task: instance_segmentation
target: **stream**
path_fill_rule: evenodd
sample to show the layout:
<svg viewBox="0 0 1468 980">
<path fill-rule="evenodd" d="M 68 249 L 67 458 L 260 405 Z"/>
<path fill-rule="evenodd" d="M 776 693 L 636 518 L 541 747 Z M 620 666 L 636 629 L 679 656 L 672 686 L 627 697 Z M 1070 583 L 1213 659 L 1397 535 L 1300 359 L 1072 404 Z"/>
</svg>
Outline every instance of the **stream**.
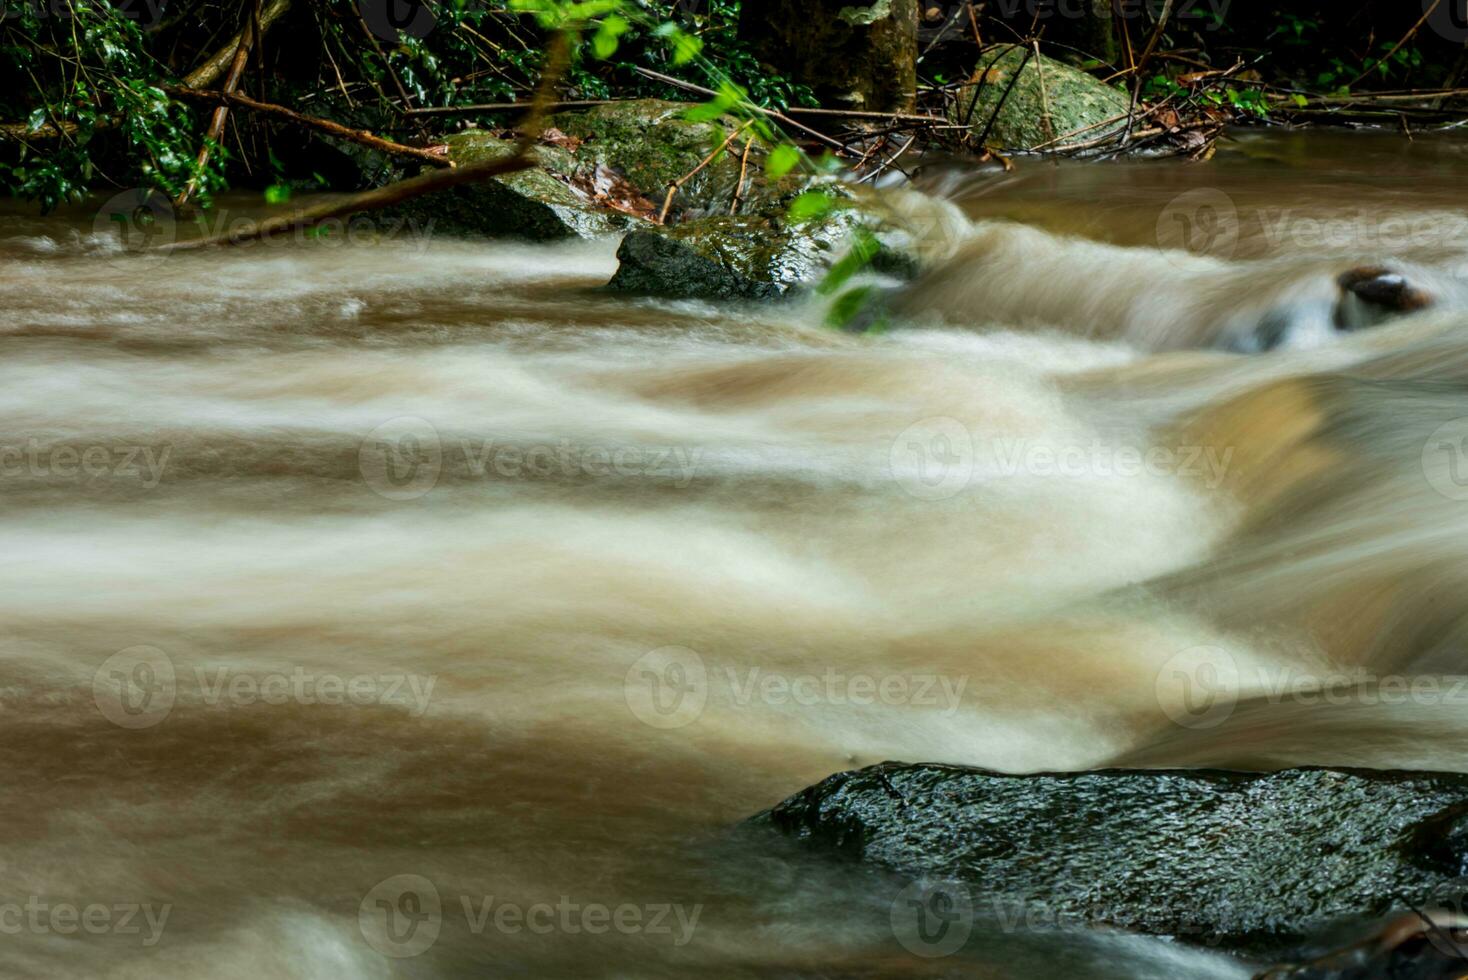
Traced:
<svg viewBox="0 0 1468 980">
<path fill-rule="evenodd" d="M 930 943 L 904 926 L 908 881 L 804 851 L 739 823 L 831 773 L 888 760 L 961 763 L 1015 772 L 1103 767 L 1343 765 L 1468 771 L 1468 562 L 1468 207 L 1462 193 L 1468 146 L 1460 137 L 1241 131 L 1208 163 L 1020 164 L 1014 173 L 930 167 L 916 182 L 978 222 L 939 271 L 894 295 L 890 329 L 859 335 L 824 327 L 824 299 L 758 306 L 627 298 L 600 290 L 616 268 L 615 241 L 549 245 L 459 241 L 424 231 L 151 257 L 126 252 L 92 226 L 97 202 L 43 218 L 18 201 L 0 206 L 0 572 L 0 975 L 49 978 L 948 977 L 1249 978 L 1262 964 L 1165 939 L 1028 919 L 1004 902 L 978 903 L 955 942 Z M 1339 273 L 1380 265 L 1432 298 L 1420 313 L 1340 328 Z"/>
</svg>

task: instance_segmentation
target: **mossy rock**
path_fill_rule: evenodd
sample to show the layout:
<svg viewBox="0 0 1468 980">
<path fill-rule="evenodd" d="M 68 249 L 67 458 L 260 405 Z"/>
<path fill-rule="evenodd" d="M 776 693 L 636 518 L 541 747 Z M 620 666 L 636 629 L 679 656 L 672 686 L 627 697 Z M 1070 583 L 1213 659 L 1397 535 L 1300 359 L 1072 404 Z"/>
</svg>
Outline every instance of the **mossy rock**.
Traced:
<svg viewBox="0 0 1468 980">
<path fill-rule="evenodd" d="M 835 206 L 822 216 L 796 223 L 785 218 L 789 200 L 813 183 L 804 179 L 783 181 L 772 189 L 763 213 L 704 217 L 669 227 L 640 229 L 627 233 L 617 254 L 620 265 L 608 287 L 620 291 L 674 298 L 777 300 L 818 281 L 833 262 L 844 254 L 858 228 L 870 232 L 883 247 L 873 265 L 881 271 L 896 275 L 909 275 L 917 263 L 903 251 L 911 239 L 890 224 L 881 210 L 846 186 L 822 182 L 824 189 L 836 198 Z"/>
<path fill-rule="evenodd" d="M 577 237 L 592 238 L 615 233 L 632 223 L 627 216 L 596 206 L 551 174 L 573 172 L 576 163 L 570 153 L 555 147 L 537 146 L 532 151 L 540 166 L 423 197 L 401 206 L 395 213 L 408 216 L 437 232 L 475 237 L 511 237 L 542 241 Z M 514 154 L 516 142 L 479 131 L 470 131 L 445 137 L 452 160 L 461 165 L 489 159 L 504 159 Z"/>
<path fill-rule="evenodd" d="M 550 117 L 546 124 L 583 141 L 574 161 L 578 173 L 601 165 L 617 170 L 642 194 L 660 203 L 668 186 L 691 172 L 741 124 L 730 115 L 708 121 L 695 122 L 684 118 L 691 104 L 648 99 L 613 103 L 582 111 L 560 113 Z M 721 202 L 725 210 L 732 199 L 741 169 L 741 153 L 745 137 L 738 138 L 716 159 L 688 180 L 678 191 L 679 206 L 713 209 Z M 762 174 L 766 148 L 751 131 L 748 135 L 756 141 L 749 158 L 746 180 Z"/>
<path fill-rule="evenodd" d="M 1045 146 L 1055 149 L 1101 137 L 1125 125 L 1125 119 L 1108 122 L 1129 112 L 1130 96 L 1088 74 L 1018 45 L 995 45 L 981 51 L 974 83 L 961 87 L 949 111 L 953 123 L 967 123 L 974 134 L 981 135 L 987 127 L 986 144 L 999 150 L 1026 151 Z"/>
</svg>

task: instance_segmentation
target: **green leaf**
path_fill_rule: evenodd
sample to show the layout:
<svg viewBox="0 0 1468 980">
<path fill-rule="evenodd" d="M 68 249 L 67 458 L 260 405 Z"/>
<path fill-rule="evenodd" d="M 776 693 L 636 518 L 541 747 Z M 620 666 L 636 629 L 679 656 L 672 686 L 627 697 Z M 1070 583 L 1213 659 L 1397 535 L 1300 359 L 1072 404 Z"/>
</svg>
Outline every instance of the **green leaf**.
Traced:
<svg viewBox="0 0 1468 980">
<path fill-rule="evenodd" d="M 671 63 L 674 67 L 683 65 L 695 59 L 703 49 L 703 41 L 698 37 L 681 32 L 673 38 L 673 55 Z"/>
<path fill-rule="evenodd" d="M 834 198 L 827 192 L 819 190 L 811 190 L 801 194 L 792 201 L 788 209 L 788 219 L 794 223 L 799 223 L 823 216 L 834 207 Z"/>
<path fill-rule="evenodd" d="M 880 242 L 869 232 L 860 228 L 855 234 L 851 249 L 831 267 L 822 281 L 816 286 L 817 294 L 827 295 L 839 289 L 853 276 L 869 265 L 882 249 Z"/>
<path fill-rule="evenodd" d="M 601 60 L 609 58 L 618 48 L 618 38 L 627 32 L 630 27 L 629 22 L 623 17 L 613 14 L 602 19 L 595 34 L 592 39 L 592 46 L 595 57 Z"/>
<path fill-rule="evenodd" d="M 1292 98 L 1296 105 L 1300 107 L 1304 107 L 1308 105 L 1308 101 L 1307 97 L 1299 93 L 1293 93 Z"/>
<path fill-rule="evenodd" d="M 264 196 L 266 203 L 272 205 L 284 203 L 290 199 L 291 191 L 289 185 L 282 183 L 267 186 L 264 191 Z"/>
<path fill-rule="evenodd" d="M 705 122 L 715 119 L 745 99 L 745 91 L 726 81 L 720 85 L 719 90 L 715 97 L 707 102 L 690 108 L 683 113 L 683 118 L 695 122 Z"/>
<path fill-rule="evenodd" d="M 826 315 L 825 321 L 828 326 L 836 328 L 846 328 L 869 304 L 876 297 L 876 287 L 868 285 L 853 288 L 841 294 L 833 303 Z M 879 317 L 866 332 L 880 332 L 885 326 L 885 317 Z"/>
<path fill-rule="evenodd" d="M 767 158 L 765 165 L 765 173 L 771 180 L 777 180 L 787 174 L 799 163 L 801 156 L 799 149 L 788 143 L 782 143 L 774 148 Z"/>
</svg>

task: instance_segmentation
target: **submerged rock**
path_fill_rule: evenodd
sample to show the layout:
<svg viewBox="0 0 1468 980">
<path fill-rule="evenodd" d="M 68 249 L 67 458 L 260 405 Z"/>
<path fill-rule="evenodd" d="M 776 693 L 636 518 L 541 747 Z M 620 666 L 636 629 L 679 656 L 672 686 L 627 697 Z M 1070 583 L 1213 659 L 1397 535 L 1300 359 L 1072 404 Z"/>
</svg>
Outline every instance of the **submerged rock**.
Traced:
<svg viewBox="0 0 1468 980">
<path fill-rule="evenodd" d="M 829 777 L 756 818 L 815 846 L 914 876 L 955 881 L 971 893 L 976 910 L 988 901 L 1017 904 L 1042 921 L 1114 927 L 1247 951 L 1277 951 L 1340 921 L 1376 916 L 1409 902 L 1439 906 L 1460 900 L 1468 855 L 1468 775 L 1301 768 L 1265 774 L 1213 771 L 1102 771 L 1066 774 L 1009 775 L 963 767 L 886 763 Z"/>
<path fill-rule="evenodd" d="M 993 45 L 981 52 L 974 81 L 960 89 L 949 111 L 952 122 L 968 125 L 977 136 L 987 129 L 986 144 L 1000 150 L 1025 151 L 1048 145 L 1054 149 L 1102 137 L 1125 125 L 1124 117 L 1130 106 L 1130 96 L 1086 73 L 1032 51 L 1022 44 Z"/>
</svg>

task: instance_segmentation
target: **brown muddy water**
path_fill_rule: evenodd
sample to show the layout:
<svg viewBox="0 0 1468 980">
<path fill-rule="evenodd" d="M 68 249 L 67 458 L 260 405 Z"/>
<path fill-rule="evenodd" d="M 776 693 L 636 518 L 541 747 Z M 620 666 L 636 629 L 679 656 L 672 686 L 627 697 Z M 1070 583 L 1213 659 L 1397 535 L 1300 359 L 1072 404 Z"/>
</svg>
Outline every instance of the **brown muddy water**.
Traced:
<svg viewBox="0 0 1468 980">
<path fill-rule="evenodd" d="M 891 759 L 963 763 L 1016 771 L 1113 765 L 1274 767 L 1304 763 L 1467 770 L 1468 494 L 1468 213 L 1461 191 L 1468 146 L 1462 138 L 1243 134 L 1208 164 L 1023 165 L 1013 174 L 933 171 L 919 179 L 977 222 L 919 221 L 950 263 L 895 299 L 894 329 L 862 337 L 826 329 L 818 302 L 756 308 L 620 298 L 596 290 L 614 271 L 614 246 L 457 242 L 414 228 L 156 259 L 122 251 L 88 208 L 42 220 L 13 205 L 0 218 L 0 645 L 0 975 L 49 978 L 874 977 L 1247 977 L 1256 967 L 1220 952 L 1017 916 L 1024 899 L 978 902 L 958 944 L 914 928 L 902 880 L 804 854 L 736 825 L 829 772 Z M 1334 277 L 1362 263 L 1387 266 L 1432 298 L 1432 309 L 1370 327 L 1370 311 L 1346 310 Z"/>
</svg>

